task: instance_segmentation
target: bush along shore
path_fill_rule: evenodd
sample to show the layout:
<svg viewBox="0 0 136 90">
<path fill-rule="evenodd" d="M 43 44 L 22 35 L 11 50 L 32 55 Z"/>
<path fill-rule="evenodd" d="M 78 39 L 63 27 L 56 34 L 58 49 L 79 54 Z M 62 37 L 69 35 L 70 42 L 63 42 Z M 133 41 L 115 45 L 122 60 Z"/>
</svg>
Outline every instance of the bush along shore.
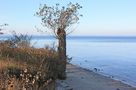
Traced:
<svg viewBox="0 0 136 90">
<path fill-rule="evenodd" d="M 0 89 L 3 90 L 55 90 L 55 81 L 58 77 L 58 58 L 58 54 L 56 50 L 51 48 L 42 48 L 38 49 L 36 48 L 30 47 L 29 42 L 31 40 L 23 36 L 21 37 L 17 36 L 13 39 L 2 41 L 0 43 Z"/>
</svg>

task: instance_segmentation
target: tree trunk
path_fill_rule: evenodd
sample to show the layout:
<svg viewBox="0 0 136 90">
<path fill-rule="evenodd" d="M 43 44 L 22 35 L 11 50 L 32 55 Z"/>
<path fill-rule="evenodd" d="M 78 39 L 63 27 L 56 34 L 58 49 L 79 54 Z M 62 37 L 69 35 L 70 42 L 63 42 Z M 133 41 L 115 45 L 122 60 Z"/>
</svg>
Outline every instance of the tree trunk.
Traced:
<svg viewBox="0 0 136 90">
<path fill-rule="evenodd" d="M 58 48 L 58 52 L 60 61 L 59 62 L 58 74 L 58 78 L 61 79 L 66 79 L 66 34 L 65 30 L 61 29 L 60 30 L 59 28 L 57 33 L 59 42 L 58 45 L 59 43 Z"/>
</svg>

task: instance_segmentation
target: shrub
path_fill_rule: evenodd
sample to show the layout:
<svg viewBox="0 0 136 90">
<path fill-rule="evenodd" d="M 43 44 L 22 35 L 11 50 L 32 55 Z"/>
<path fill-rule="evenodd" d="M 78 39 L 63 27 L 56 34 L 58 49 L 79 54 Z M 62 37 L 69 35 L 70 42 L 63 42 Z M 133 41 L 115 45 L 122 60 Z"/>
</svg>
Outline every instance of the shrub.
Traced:
<svg viewBox="0 0 136 90">
<path fill-rule="evenodd" d="M 54 81 L 57 79 L 58 73 L 58 54 L 54 49 L 50 48 L 41 48 L 37 49 L 37 48 L 30 47 L 30 39 L 27 39 L 27 41 L 25 37 L 26 43 L 24 44 L 17 44 L 20 42 L 17 36 L 15 39 L 10 39 L 6 41 L 0 42 L 0 58 L 5 60 L 0 60 L 0 64 L 4 64 L 2 65 L 4 66 L 0 67 L 0 88 L 7 88 L 11 86 L 12 86 L 18 90 L 25 88 L 28 90 L 29 90 L 30 87 L 32 90 L 36 90 L 37 87 L 38 88 L 42 87 L 48 84 L 49 82 Z M 21 43 L 24 43 L 24 41 L 21 40 Z M 41 90 L 39 89 L 37 89 L 37 90 Z M 23 35 L 21 38 L 22 39 Z M 29 40 L 29 44 L 28 42 Z M 7 63 L 8 61 L 8 65 Z"/>
</svg>

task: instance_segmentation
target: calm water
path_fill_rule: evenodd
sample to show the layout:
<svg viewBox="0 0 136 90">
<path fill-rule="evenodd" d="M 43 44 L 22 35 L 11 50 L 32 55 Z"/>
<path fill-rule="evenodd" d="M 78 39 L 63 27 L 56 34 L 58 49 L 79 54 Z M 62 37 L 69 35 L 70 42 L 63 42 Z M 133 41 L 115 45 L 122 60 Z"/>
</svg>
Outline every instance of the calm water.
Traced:
<svg viewBox="0 0 136 90">
<path fill-rule="evenodd" d="M 130 84 L 134 86 L 136 86 L 136 43 L 134 42 L 94 42 L 86 40 L 82 41 L 83 40 L 79 40 L 75 41 L 76 40 L 70 41 L 69 39 L 68 44 L 68 55 L 72 57 L 73 57 L 73 59 L 71 63 L 75 64 L 88 69 L 94 70 L 94 68 L 97 68 L 99 71 L 99 73 L 109 76 L 114 76 L 115 79 L 118 79 L 126 83 Z"/>
<path fill-rule="evenodd" d="M 94 70 L 94 68 L 96 68 L 98 69 L 98 73 L 100 73 L 104 75 L 109 76 L 118 80 L 120 80 L 126 83 L 136 87 L 136 38 L 130 37 L 121 38 L 119 37 L 114 38 L 112 37 L 109 38 L 105 37 L 84 37 L 76 37 L 72 38 L 69 38 L 67 41 L 67 52 L 68 56 L 73 58 L 71 62 L 73 64 L 78 65 L 82 67 L 87 69 Z M 45 46 L 46 45 L 44 44 L 53 46 L 54 45 L 53 42 L 58 42 L 54 40 L 56 39 L 48 38 L 44 39 L 44 37 L 40 37 L 42 38 L 36 38 L 32 40 L 32 45 L 36 47 L 41 48 Z M 55 45 L 56 47 L 56 44 Z"/>
</svg>

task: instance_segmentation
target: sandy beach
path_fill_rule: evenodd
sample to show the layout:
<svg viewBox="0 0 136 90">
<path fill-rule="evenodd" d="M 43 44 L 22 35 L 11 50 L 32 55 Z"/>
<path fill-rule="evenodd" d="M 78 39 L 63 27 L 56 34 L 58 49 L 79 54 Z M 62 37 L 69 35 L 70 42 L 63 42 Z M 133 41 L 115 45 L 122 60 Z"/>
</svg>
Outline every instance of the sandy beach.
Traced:
<svg viewBox="0 0 136 90">
<path fill-rule="evenodd" d="M 92 71 L 84 69 L 80 67 L 70 64 L 68 64 L 67 67 L 67 79 L 65 80 L 59 80 L 55 82 L 57 82 L 56 85 L 57 86 L 56 90 L 136 90 L 136 88 L 133 87 L 129 85 L 125 84 L 120 81 L 113 80 L 112 78 L 104 76 Z"/>
</svg>

